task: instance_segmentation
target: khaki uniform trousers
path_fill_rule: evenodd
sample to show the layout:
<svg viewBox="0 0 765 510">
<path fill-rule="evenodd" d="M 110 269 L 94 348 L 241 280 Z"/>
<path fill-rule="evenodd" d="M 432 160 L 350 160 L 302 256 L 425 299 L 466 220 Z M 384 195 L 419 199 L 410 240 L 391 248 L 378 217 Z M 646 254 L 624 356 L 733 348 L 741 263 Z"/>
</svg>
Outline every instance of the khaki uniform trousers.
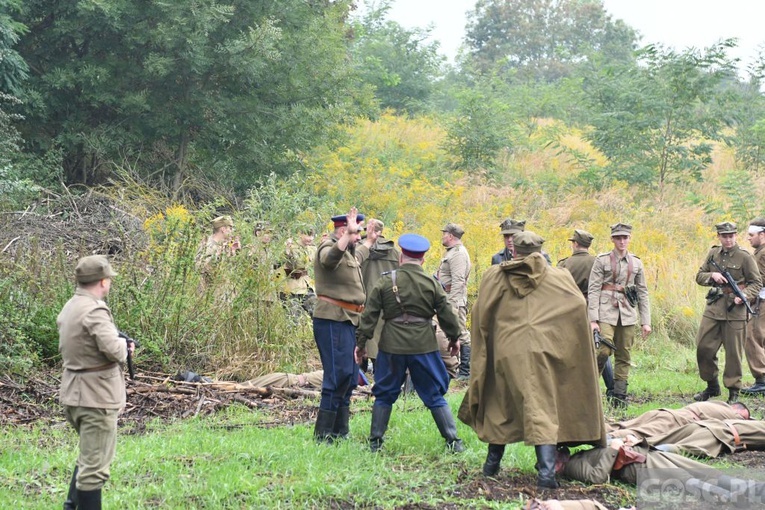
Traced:
<svg viewBox="0 0 765 510">
<path fill-rule="evenodd" d="M 765 380 L 765 317 L 757 316 L 753 316 L 747 324 L 747 332 L 744 350 L 745 352 L 749 367 L 754 378 L 759 381 Z M 765 313 L 765 306 L 763 310 Z"/>
<path fill-rule="evenodd" d="M 449 341 L 442 329 L 438 325 L 437 321 L 433 320 L 436 328 L 436 337 L 438 342 L 440 354 L 446 368 L 447 372 L 452 379 L 456 378 L 458 374 L 459 360 L 458 356 L 452 356 L 448 349 Z"/>
<path fill-rule="evenodd" d="M 79 436 L 79 456 L 77 460 L 78 472 L 76 482 L 77 489 L 84 491 L 89 491 L 101 489 L 110 476 L 110 465 L 115 456 L 117 427 L 117 418 L 119 410 L 68 406 L 64 406 L 64 411 L 67 421 L 77 432 Z"/>
<path fill-rule="evenodd" d="M 606 323 L 599 323 L 601 334 L 605 339 L 609 340 L 615 345 L 617 349 L 615 353 L 608 347 L 603 344 L 600 345 L 598 353 L 598 368 L 601 374 L 607 359 L 612 353 L 614 356 L 614 381 L 628 381 L 631 364 L 631 349 L 633 345 L 637 327 L 636 325 L 622 326 L 620 318 L 616 327 Z"/>
<path fill-rule="evenodd" d="M 467 320 L 468 310 L 467 306 L 459 306 L 456 310 L 459 321 L 460 331 L 460 344 L 464 346 L 471 346 L 471 337 L 469 329 L 467 327 Z"/>
<path fill-rule="evenodd" d="M 702 317 L 696 340 L 697 352 L 697 361 L 700 377 L 704 382 L 717 381 L 719 375 L 718 362 L 718 353 L 721 346 L 725 348 L 725 365 L 723 375 L 723 385 L 729 389 L 740 389 L 742 385 L 742 358 L 746 329 L 746 320 L 717 320 L 706 317 Z"/>
</svg>

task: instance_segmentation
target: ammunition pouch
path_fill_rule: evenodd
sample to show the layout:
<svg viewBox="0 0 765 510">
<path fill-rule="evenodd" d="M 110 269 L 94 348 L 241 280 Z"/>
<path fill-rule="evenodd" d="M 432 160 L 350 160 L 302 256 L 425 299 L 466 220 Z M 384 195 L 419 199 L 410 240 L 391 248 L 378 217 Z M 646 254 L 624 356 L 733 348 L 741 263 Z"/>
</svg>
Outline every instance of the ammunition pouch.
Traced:
<svg viewBox="0 0 765 510">
<path fill-rule="evenodd" d="M 638 298 L 638 294 L 637 289 L 635 285 L 627 285 L 624 289 L 624 294 L 626 298 L 629 303 L 633 308 L 637 306 L 639 301 Z"/>
<path fill-rule="evenodd" d="M 711 287 L 705 297 L 707 305 L 711 305 L 723 297 L 724 293 L 720 288 L 716 287 Z"/>
</svg>

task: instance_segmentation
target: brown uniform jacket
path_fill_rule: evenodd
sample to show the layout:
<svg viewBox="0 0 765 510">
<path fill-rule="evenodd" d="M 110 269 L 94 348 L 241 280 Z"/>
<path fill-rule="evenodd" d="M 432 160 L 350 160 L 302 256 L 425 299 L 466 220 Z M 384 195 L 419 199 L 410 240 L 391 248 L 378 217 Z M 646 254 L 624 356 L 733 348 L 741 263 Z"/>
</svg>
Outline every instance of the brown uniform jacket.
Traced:
<svg viewBox="0 0 765 510">
<path fill-rule="evenodd" d="M 608 432 L 612 437 L 621 438 L 629 434 L 633 434 L 654 444 L 652 437 L 663 435 L 668 431 L 696 421 L 714 419 L 720 420 L 731 419 L 740 419 L 741 417 L 730 405 L 722 401 L 711 401 L 693 403 L 679 409 L 658 409 L 646 412 L 635 418 L 607 425 Z"/>
<path fill-rule="evenodd" d="M 751 254 L 736 244 L 729 251 L 724 251 L 721 246 L 713 246 L 709 251 L 696 276 L 696 283 L 702 286 L 718 286 L 724 291 L 723 297 L 710 304 L 706 305 L 703 316 L 709 318 L 717 320 L 747 320 L 747 311 L 744 305 L 733 306 L 729 313 L 728 309 L 733 303 L 735 295 L 729 293 L 729 285 L 719 286 L 711 278 L 711 273 L 719 271 L 709 262 L 711 258 L 724 269 L 728 270 L 733 278 L 743 290 L 744 293 L 749 300 L 754 300 L 757 296 L 762 285 L 760 271 L 754 258 Z"/>
<path fill-rule="evenodd" d="M 575 252 L 569 257 L 563 259 L 558 262 L 557 267 L 566 269 L 570 272 L 581 292 L 587 297 L 588 295 L 588 290 L 590 274 L 595 260 L 595 256 L 591 254 L 586 250 L 581 250 Z"/>
<path fill-rule="evenodd" d="M 555 444 L 605 444 L 605 431 L 594 351 L 584 298 L 567 271 L 549 266 L 541 254 L 535 253 L 522 259 L 491 266 L 483 275 L 477 300 L 472 310 L 472 350 L 470 383 L 459 411 L 460 420 L 472 427 L 481 440 L 488 443 L 505 444 L 522 441 L 530 445 Z"/>
<path fill-rule="evenodd" d="M 643 263 L 639 258 L 629 253 L 624 257 L 616 259 L 616 273 L 614 277 L 611 257 L 616 256 L 615 249 L 611 251 L 597 256 L 591 271 L 588 289 L 588 314 L 591 322 L 602 322 L 616 327 L 621 318 L 621 325 L 626 326 L 638 324 L 638 318 L 641 325 L 651 325 L 650 307 Z M 622 287 L 629 285 L 635 285 L 637 290 L 639 315 L 637 310 L 631 306 L 623 292 L 615 290 L 603 290 L 603 285 L 616 285 Z M 632 270 L 630 273 L 628 258 L 632 261 Z M 626 278 L 629 272 L 629 280 Z"/>
<path fill-rule="evenodd" d="M 366 299 L 360 265 L 369 255 L 369 249 L 362 244 L 358 244 L 353 251 L 350 245 L 344 252 L 337 248 L 337 238 L 333 235 L 319 246 L 314 261 L 314 268 L 315 288 L 317 296 L 325 296 L 338 300 L 358 305 L 363 305 Z M 325 301 L 318 299 L 313 314 L 314 318 L 332 320 L 340 322 L 348 321 L 357 326 L 360 314 Z"/>
<path fill-rule="evenodd" d="M 125 362 L 127 358 L 127 346 L 125 340 L 119 338 L 110 310 L 104 301 L 97 298 L 81 288 L 77 288 L 75 294 L 65 305 L 57 317 L 57 323 L 59 334 L 59 349 L 63 362 L 63 372 L 59 397 L 61 405 L 107 409 L 119 409 L 125 406 L 125 385 L 120 363 Z M 100 370 L 83 371 L 96 368 L 104 368 Z"/>
<path fill-rule="evenodd" d="M 693 422 L 652 438 L 651 445 L 668 444 L 674 445 L 680 452 L 689 454 L 694 456 L 715 458 L 723 454 L 730 453 L 746 449 L 765 449 L 765 421 L 736 419 L 727 419 L 725 420 L 706 420 Z"/>
<path fill-rule="evenodd" d="M 467 297 L 468 291 L 467 286 L 471 268 L 471 263 L 469 255 L 466 248 L 461 243 L 447 249 L 447 252 L 441 262 L 438 272 L 438 276 L 440 283 L 446 288 L 449 303 L 456 309 L 460 307 L 467 306 Z"/>
</svg>

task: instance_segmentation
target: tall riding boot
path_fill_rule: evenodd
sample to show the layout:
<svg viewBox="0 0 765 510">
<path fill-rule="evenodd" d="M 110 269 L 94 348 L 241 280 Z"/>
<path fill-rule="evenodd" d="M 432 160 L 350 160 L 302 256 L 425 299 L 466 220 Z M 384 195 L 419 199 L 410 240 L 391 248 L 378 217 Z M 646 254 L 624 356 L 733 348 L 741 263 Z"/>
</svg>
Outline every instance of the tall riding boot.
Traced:
<svg viewBox="0 0 765 510">
<path fill-rule="evenodd" d="M 739 393 L 739 389 L 731 388 L 729 388 L 729 397 L 727 401 L 728 404 L 732 404 L 738 402 Z"/>
<path fill-rule="evenodd" d="M 707 388 L 693 396 L 694 401 L 706 401 L 713 397 L 719 396 L 721 394 L 719 382 L 716 378 L 715 380 L 707 381 Z"/>
<path fill-rule="evenodd" d="M 469 379 L 470 375 L 470 369 L 471 347 L 470 345 L 461 345 L 460 350 L 460 360 L 458 369 L 458 373 L 457 380 L 465 380 Z"/>
<path fill-rule="evenodd" d="M 627 388 L 628 384 L 627 381 L 621 380 L 614 380 L 614 389 L 613 394 L 610 400 L 611 405 L 616 408 L 627 408 Z"/>
<path fill-rule="evenodd" d="M 432 415 L 442 436 L 446 441 L 447 447 L 451 452 L 458 453 L 464 452 L 465 448 L 462 440 L 457 437 L 457 433 L 456 424 L 449 405 L 430 409 Z"/>
<path fill-rule="evenodd" d="M 319 442 L 332 443 L 334 439 L 334 431 L 333 433 L 337 413 L 335 412 L 322 409 L 319 409 L 314 431 L 314 437 Z"/>
<path fill-rule="evenodd" d="M 88 491 L 78 490 L 78 510 L 101 510 L 102 506 L 101 489 L 96 489 Z"/>
<path fill-rule="evenodd" d="M 76 484 L 76 479 L 79 467 L 75 466 L 70 483 L 67 499 L 64 503 L 63 508 L 65 510 L 76 510 L 78 507 L 78 502 Z"/>
<path fill-rule="evenodd" d="M 609 358 L 607 358 L 602 372 L 602 378 L 605 384 L 606 388 L 606 397 L 612 397 L 614 392 L 614 377 L 613 366 Z"/>
<path fill-rule="evenodd" d="M 347 439 L 349 432 L 349 426 L 350 410 L 348 406 L 343 406 L 338 409 L 335 420 L 333 428 L 333 434 L 336 439 Z"/>
<path fill-rule="evenodd" d="M 541 488 L 558 488 L 558 484 L 555 478 L 555 467 L 557 455 L 557 450 L 556 445 L 536 445 L 535 450 L 537 461 L 537 467 L 538 471 L 537 482 L 537 486 Z"/>
<path fill-rule="evenodd" d="M 384 441 L 383 438 L 387 429 L 392 409 L 392 407 L 379 405 L 374 405 L 372 409 L 372 417 L 369 442 L 371 451 L 374 453 L 380 450 Z"/>
<path fill-rule="evenodd" d="M 483 466 L 483 476 L 494 476 L 499 472 L 501 460 L 502 460 L 505 450 L 505 444 L 488 444 L 488 454 L 485 462 Z"/>
</svg>

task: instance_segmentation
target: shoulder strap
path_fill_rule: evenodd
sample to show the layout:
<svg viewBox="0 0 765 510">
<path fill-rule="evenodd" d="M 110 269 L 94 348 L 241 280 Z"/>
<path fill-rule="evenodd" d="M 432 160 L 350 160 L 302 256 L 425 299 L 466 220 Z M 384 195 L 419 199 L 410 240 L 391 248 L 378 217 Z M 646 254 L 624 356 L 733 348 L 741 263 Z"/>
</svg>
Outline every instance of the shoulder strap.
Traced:
<svg viewBox="0 0 765 510">
<path fill-rule="evenodd" d="M 397 270 L 392 270 L 390 274 L 392 281 L 392 291 L 396 300 L 396 301 L 401 309 L 401 313 L 404 314 L 406 313 L 403 307 L 400 296 L 399 291 L 397 284 Z"/>
</svg>

